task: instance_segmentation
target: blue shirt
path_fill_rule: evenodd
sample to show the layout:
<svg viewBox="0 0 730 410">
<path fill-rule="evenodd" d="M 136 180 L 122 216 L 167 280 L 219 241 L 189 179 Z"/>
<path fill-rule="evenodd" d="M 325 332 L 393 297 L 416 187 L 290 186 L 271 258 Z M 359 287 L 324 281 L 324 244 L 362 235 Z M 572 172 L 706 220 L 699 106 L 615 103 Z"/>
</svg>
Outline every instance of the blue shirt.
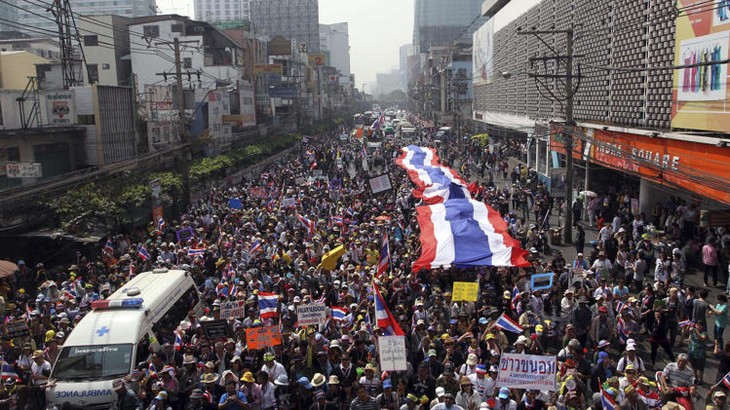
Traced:
<svg viewBox="0 0 730 410">
<path fill-rule="evenodd" d="M 237 404 L 232 404 L 225 408 L 227 409 L 234 410 L 244 410 L 244 407 Z M 242 401 L 243 403 L 247 403 L 247 400 L 245 396 L 242 392 L 238 391 L 236 393 L 238 399 Z M 219 403 L 219 404 L 223 404 L 227 401 L 228 397 L 228 393 L 224 393 L 221 397 Z"/>
</svg>

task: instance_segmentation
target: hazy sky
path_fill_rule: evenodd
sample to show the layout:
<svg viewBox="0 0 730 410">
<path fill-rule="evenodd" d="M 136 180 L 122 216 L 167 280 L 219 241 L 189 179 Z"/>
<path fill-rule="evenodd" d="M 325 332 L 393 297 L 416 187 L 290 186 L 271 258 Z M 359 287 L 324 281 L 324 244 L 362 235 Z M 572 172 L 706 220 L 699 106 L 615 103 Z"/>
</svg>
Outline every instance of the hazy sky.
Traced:
<svg viewBox="0 0 730 410">
<path fill-rule="evenodd" d="M 350 46 L 351 70 L 355 75 L 356 85 L 359 89 L 363 83 L 374 83 L 376 73 L 388 71 L 399 66 L 399 49 L 403 44 L 411 44 L 414 18 L 414 0 L 319 0 L 319 11 L 320 23 L 325 24 L 348 22 Z M 510 4 L 496 16 L 496 29 L 500 28 L 507 21 L 522 13 L 542 0 L 513 0 Z M 192 0 L 158 0 L 157 4 L 164 13 L 176 13 L 193 17 Z M 367 93 L 371 90 L 370 86 L 366 86 Z"/>
</svg>

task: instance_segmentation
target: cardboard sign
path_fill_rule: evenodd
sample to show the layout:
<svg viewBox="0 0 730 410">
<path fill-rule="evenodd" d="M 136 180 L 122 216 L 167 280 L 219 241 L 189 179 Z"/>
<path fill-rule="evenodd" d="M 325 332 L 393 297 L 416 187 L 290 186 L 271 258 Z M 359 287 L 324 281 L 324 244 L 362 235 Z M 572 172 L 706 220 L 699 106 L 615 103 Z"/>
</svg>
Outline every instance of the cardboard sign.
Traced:
<svg viewBox="0 0 730 410">
<path fill-rule="evenodd" d="M 372 193 L 375 194 L 391 190 L 392 188 L 391 182 L 388 174 L 384 174 L 370 179 L 369 182 Z"/>
<path fill-rule="evenodd" d="M 405 342 L 404 336 L 379 336 L 378 340 L 380 355 L 380 371 L 403 371 L 407 370 L 407 364 Z"/>
<path fill-rule="evenodd" d="M 253 187 L 248 190 L 250 196 L 255 199 L 264 199 L 268 197 L 268 193 L 265 187 Z"/>
<path fill-rule="evenodd" d="M 263 349 L 268 347 L 282 344 L 281 334 L 277 326 L 270 326 L 268 327 L 260 327 L 248 329 L 246 331 L 246 341 L 248 349 Z"/>
<path fill-rule="evenodd" d="M 241 318 L 245 316 L 245 301 L 233 301 L 231 302 L 227 302 L 221 303 L 220 308 L 220 317 L 227 319 L 231 317 L 236 318 Z"/>
<path fill-rule="evenodd" d="M 209 321 L 201 322 L 201 325 L 207 338 L 211 340 L 220 339 L 226 339 L 233 336 L 232 332 L 228 323 L 227 320 L 218 320 L 214 321 Z"/>
<path fill-rule="evenodd" d="M 318 325 L 325 325 L 327 313 L 326 311 L 327 307 L 323 304 L 312 304 L 299 305 L 297 308 L 297 317 L 299 326 Z"/>
<path fill-rule="evenodd" d="M 296 199 L 296 198 L 291 197 L 289 198 L 283 198 L 281 202 L 281 207 L 284 208 L 295 208 L 297 204 Z"/>
<path fill-rule="evenodd" d="M 194 236 L 194 232 L 192 228 L 193 227 L 187 227 L 181 229 L 176 232 L 177 242 L 187 241 L 188 240 Z"/>
<path fill-rule="evenodd" d="M 479 290 L 479 286 L 477 282 L 454 282 L 453 285 L 452 297 L 452 301 L 465 301 L 476 302 L 477 300 Z"/>
<path fill-rule="evenodd" d="M 157 225 L 160 219 L 164 218 L 164 211 L 162 206 L 158 206 L 153 208 L 152 213 L 152 219 L 155 225 Z"/>
<path fill-rule="evenodd" d="M 27 324 L 24 320 L 20 320 L 6 325 L 7 336 L 11 338 L 18 338 L 28 336 L 30 336 L 29 328 L 28 328 Z"/>
<path fill-rule="evenodd" d="M 499 371 L 497 379 L 497 386 L 518 389 L 531 389 L 552 391 L 556 391 L 556 381 L 557 363 L 556 356 L 546 356 L 503 353 L 500 358 L 499 365 Z"/>
<path fill-rule="evenodd" d="M 242 202 L 240 198 L 230 198 L 229 201 L 229 208 L 236 209 L 242 209 Z"/>
<path fill-rule="evenodd" d="M 530 285 L 530 289 L 533 291 L 548 289 L 552 288 L 553 284 L 554 276 L 554 272 L 547 272 L 549 273 L 534 274 L 531 276 Z"/>
</svg>

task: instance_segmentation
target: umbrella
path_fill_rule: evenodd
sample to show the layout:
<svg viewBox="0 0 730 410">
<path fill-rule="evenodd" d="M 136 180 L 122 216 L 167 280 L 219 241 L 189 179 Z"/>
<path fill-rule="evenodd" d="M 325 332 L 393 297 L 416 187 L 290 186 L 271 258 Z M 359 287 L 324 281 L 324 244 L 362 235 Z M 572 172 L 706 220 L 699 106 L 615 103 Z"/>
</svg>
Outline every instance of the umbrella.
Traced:
<svg viewBox="0 0 730 410">
<path fill-rule="evenodd" d="M 373 219 L 376 221 L 390 221 L 392 218 L 389 216 L 385 215 L 381 215 Z"/>
<path fill-rule="evenodd" d="M 599 196 L 594 192 L 589 190 L 584 190 L 586 191 L 581 191 L 580 194 L 585 196 L 588 197 L 595 197 Z"/>
<path fill-rule="evenodd" d="M 9 261 L 1 260 L 0 261 L 0 278 L 3 278 L 11 276 L 16 270 L 17 272 L 18 266 L 14 263 Z"/>
</svg>

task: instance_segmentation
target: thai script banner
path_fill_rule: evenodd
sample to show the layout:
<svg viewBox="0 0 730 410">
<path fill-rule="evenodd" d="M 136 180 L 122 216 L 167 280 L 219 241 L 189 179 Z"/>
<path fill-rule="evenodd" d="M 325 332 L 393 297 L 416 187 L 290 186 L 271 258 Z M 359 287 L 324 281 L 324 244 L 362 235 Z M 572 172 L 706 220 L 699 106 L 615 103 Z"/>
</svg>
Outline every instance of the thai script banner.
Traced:
<svg viewBox="0 0 730 410">
<path fill-rule="evenodd" d="M 557 391 L 556 383 L 557 363 L 556 356 L 546 356 L 505 353 L 501 355 L 499 363 L 499 371 L 497 379 L 497 386 L 502 387 L 525 389 L 536 389 L 540 390 Z"/>
</svg>

